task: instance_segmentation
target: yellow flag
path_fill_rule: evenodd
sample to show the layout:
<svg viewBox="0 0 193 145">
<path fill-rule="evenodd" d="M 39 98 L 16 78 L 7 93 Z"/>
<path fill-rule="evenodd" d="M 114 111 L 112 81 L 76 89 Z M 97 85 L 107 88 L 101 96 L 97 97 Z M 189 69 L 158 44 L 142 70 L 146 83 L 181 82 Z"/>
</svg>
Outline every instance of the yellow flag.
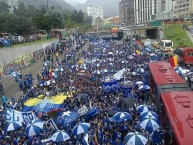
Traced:
<svg viewBox="0 0 193 145">
<path fill-rule="evenodd" d="M 136 52 L 139 56 L 140 55 L 140 51 L 138 50 L 136 50 Z"/>
<path fill-rule="evenodd" d="M 174 63 L 176 68 L 177 65 L 178 67 L 178 62 L 177 57 L 175 54 L 173 57 Z"/>
</svg>

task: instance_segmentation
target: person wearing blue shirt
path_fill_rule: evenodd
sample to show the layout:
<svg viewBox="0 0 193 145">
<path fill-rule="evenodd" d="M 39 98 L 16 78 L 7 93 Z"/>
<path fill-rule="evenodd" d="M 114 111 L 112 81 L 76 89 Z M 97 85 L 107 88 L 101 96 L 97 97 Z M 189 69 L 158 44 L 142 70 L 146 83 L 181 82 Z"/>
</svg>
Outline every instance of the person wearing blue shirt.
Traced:
<svg viewBox="0 0 193 145">
<path fill-rule="evenodd" d="M 8 100 L 6 96 L 3 96 L 2 98 L 3 106 L 4 108 Z"/>
<path fill-rule="evenodd" d="M 117 139 L 113 141 L 112 144 L 113 145 L 124 145 L 122 141 L 119 139 Z"/>
</svg>

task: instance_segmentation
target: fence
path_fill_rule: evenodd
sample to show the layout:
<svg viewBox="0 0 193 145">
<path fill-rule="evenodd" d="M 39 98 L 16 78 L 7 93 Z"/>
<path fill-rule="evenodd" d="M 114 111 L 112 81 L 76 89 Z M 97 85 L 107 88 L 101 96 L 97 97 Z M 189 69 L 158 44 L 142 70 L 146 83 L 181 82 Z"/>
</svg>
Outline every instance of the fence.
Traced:
<svg viewBox="0 0 193 145">
<path fill-rule="evenodd" d="M 41 58 L 42 58 L 42 57 L 44 54 L 43 49 L 39 49 L 41 50 L 36 51 L 31 54 L 25 55 L 26 56 L 21 56 L 16 60 L 3 66 L 0 66 L 0 80 L 4 79 L 12 73 L 12 72 L 17 71 L 32 64 L 37 60 Z M 56 43 L 52 43 L 51 46 L 52 46 Z"/>
</svg>

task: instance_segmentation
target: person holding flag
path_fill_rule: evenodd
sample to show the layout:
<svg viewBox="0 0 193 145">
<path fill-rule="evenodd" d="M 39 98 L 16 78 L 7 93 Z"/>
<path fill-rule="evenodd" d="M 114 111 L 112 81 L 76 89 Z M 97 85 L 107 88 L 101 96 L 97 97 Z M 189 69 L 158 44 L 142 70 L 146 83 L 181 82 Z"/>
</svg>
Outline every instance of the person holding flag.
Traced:
<svg viewBox="0 0 193 145">
<path fill-rule="evenodd" d="M 50 66 L 49 75 L 49 79 L 53 78 L 52 77 L 52 68 Z"/>
</svg>

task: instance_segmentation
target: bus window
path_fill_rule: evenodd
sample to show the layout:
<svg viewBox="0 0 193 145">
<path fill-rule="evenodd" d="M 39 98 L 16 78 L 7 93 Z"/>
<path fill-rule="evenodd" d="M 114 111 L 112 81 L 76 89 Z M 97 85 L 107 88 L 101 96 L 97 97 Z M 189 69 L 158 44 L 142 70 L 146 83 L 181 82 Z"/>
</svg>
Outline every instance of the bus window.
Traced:
<svg viewBox="0 0 193 145">
<path fill-rule="evenodd" d="M 193 52 L 187 52 L 186 55 L 189 56 L 193 56 Z"/>
<path fill-rule="evenodd" d="M 173 46 L 172 42 L 165 42 L 165 47 L 173 47 Z"/>
</svg>

